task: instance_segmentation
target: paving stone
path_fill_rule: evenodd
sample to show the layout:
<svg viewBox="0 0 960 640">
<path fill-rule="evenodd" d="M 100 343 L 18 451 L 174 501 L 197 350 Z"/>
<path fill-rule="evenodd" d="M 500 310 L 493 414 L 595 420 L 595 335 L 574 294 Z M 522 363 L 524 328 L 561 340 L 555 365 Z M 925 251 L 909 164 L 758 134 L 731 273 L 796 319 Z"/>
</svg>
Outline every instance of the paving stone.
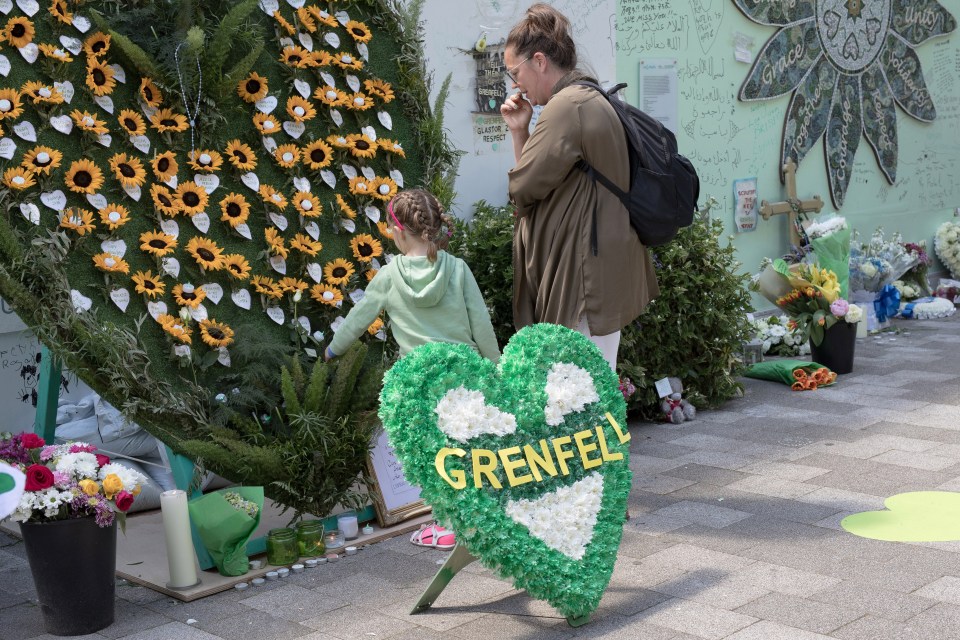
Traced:
<svg viewBox="0 0 960 640">
<path fill-rule="evenodd" d="M 809 595 L 810 599 L 834 605 L 854 611 L 900 622 L 904 622 L 916 615 L 936 604 L 936 598 L 923 597 L 919 590 L 913 594 L 906 594 L 891 590 L 866 585 L 856 580 L 843 580 L 830 587 Z"/>
<path fill-rule="evenodd" d="M 712 569 L 702 569 L 689 572 L 679 577 L 653 586 L 651 590 L 667 595 L 707 604 L 725 610 L 733 610 L 768 594 L 769 590 L 729 572 Z"/>
<path fill-rule="evenodd" d="M 115 620 L 112 625 L 98 632 L 101 636 L 114 639 L 141 632 L 141 631 L 165 625 L 171 622 L 172 618 L 119 598 L 115 602 Z"/>
<path fill-rule="evenodd" d="M 741 471 L 762 476 L 770 476 L 776 478 L 798 482 L 803 482 L 830 472 L 828 469 L 814 467 L 793 463 L 767 462 L 760 462 L 743 468 Z"/>
<path fill-rule="evenodd" d="M 960 605 L 960 578 L 953 576 L 945 576 L 915 591 L 914 595 L 932 600 Z"/>
<path fill-rule="evenodd" d="M 753 514 L 715 505 L 689 501 L 682 501 L 657 511 L 652 515 L 663 516 L 715 528 L 722 528 L 749 517 Z"/>
<path fill-rule="evenodd" d="M 940 456 L 928 453 L 921 453 L 892 450 L 871 458 L 872 460 L 894 465 L 926 470 L 933 471 L 943 470 L 956 465 L 956 461 L 950 458 Z"/>
<path fill-rule="evenodd" d="M 5 640 L 23 640 L 44 634 L 41 611 L 38 605 L 29 602 L 14 605 L 0 610 L 2 621 L 0 625 L 0 636 Z"/>
<path fill-rule="evenodd" d="M 751 616 L 716 608 L 706 604 L 678 599 L 672 599 L 648 610 L 639 615 L 640 619 L 646 623 L 671 629 L 709 640 L 720 640 L 753 623 L 758 620 Z"/>
<path fill-rule="evenodd" d="M 685 480 L 667 475 L 659 474 L 661 475 L 634 477 L 633 484 L 634 490 L 639 490 L 661 495 L 665 495 L 696 483 L 694 480 Z"/>
<path fill-rule="evenodd" d="M 921 640 L 921 636 L 916 635 L 916 630 L 904 623 L 900 623 L 881 617 L 866 615 L 834 631 L 830 636 L 842 640 Z"/>
<path fill-rule="evenodd" d="M 738 453 L 733 453 L 717 451 L 698 451 L 684 455 L 674 459 L 678 466 L 688 463 L 692 463 L 709 466 L 717 467 L 725 469 L 736 470 L 756 462 L 756 458 Z"/>
<path fill-rule="evenodd" d="M 137 632 L 124 636 L 124 640 L 219 640 L 217 636 L 191 625 L 178 622 L 171 622 L 166 624 Z M 255 637 L 259 639 L 266 640 L 292 636 L 280 636 L 267 633 Z M 238 635 L 233 637 L 247 637 Z M 226 638 L 230 636 L 222 636 Z"/>
<path fill-rule="evenodd" d="M 834 577 L 765 562 L 757 562 L 737 571 L 737 575 L 768 591 L 799 597 L 809 597 L 842 583 L 840 579 Z"/>
<path fill-rule="evenodd" d="M 737 480 L 742 479 L 749 476 L 746 474 L 721 468 L 694 464 L 687 464 L 666 472 L 667 476 L 721 486 L 729 484 Z"/>
<path fill-rule="evenodd" d="M 760 619 L 769 620 L 816 633 L 826 634 L 861 617 L 861 613 L 836 606 L 799 597 L 780 593 L 771 593 L 739 608 L 737 612 Z"/>
<path fill-rule="evenodd" d="M 300 638 L 321 628 L 306 626 L 268 615 L 259 610 L 251 609 L 247 613 L 209 622 L 199 621 L 196 626 L 212 635 L 228 640 L 233 639 L 284 640 Z M 178 636 L 169 636 L 167 640 L 175 640 Z M 330 629 L 321 629 L 325 633 L 329 633 Z"/>
<path fill-rule="evenodd" d="M 294 622 L 302 622 L 318 615 L 350 604 L 350 600 L 328 593 L 322 593 L 291 584 L 287 584 L 270 591 L 258 593 L 252 593 L 250 597 L 240 600 L 238 604 L 267 613 L 272 617 L 285 619 Z M 238 613 L 242 613 L 242 608 Z"/>
<path fill-rule="evenodd" d="M 780 478 L 753 475 L 732 483 L 728 486 L 733 489 L 769 496 L 781 498 L 794 499 L 817 490 L 815 486 Z"/>
<path fill-rule="evenodd" d="M 829 636 L 811 632 L 766 620 L 762 620 L 729 636 L 725 640 L 830 640 Z"/>
</svg>

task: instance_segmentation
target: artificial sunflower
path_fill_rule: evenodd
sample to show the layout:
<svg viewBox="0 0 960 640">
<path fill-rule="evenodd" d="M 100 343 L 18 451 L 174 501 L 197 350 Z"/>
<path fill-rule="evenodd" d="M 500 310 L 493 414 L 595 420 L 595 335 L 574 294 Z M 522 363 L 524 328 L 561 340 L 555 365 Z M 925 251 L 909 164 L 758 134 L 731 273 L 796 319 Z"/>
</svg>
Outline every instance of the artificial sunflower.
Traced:
<svg viewBox="0 0 960 640">
<path fill-rule="evenodd" d="M 253 276 L 251 283 L 257 293 L 274 299 L 278 299 L 282 298 L 283 291 L 282 290 L 274 279 L 266 276 L 261 276 Z"/>
<path fill-rule="evenodd" d="M 131 279 L 136 285 L 135 289 L 136 293 L 144 294 L 150 298 L 154 298 L 163 295 L 165 290 L 165 286 L 160 277 L 152 275 L 152 269 L 145 272 L 139 271 L 134 274 Z"/>
<path fill-rule="evenodd" d="M 15 48 L 23 48 L 32 42 L 36 32 L 34 25 L 30 19 L 24 16 L 17 16 L 9 20 L 2 32 L 3 38 L 9 45 Z"/>
<path fill-rule="evenodd" d="M 141 161 L 137 157 L 129 156 L 125 153 L 120 153 L 111 157 L 109 161 L 109 165 L 114 173 L 115 178 L 126 188 L 138 187 L 144 184 L 146 177 L 146 173 Z"/>
<path fill-rule="evenodd" d="M 129 264 L 119 256 L 106 252 L 93 255 L 93 262 L 95 267 L 102 271 L 112 273 L 129 273 Z"/>
<path fill-rule="evenodd" d="M 347 100 L 347 94 L 343 91 L 329 85 L 324 85 L 316 89 L 312 95 L 313 98 L 330 107 L 336 107 L 344 105 Z"/>
<path fill-rule="evenodd" d="M 349 149 L 350 145 L 349 141 L 347 140 L 346 136 L 339 134 L 332 134 L 327 136 L 326 141 L 333 147 L 339 149 Z"/>
<path fill-rule="evenodd" d="M 181 132 L 186 130 L 189 126 L 187 118 L 183 115 L 175 112 L 169 108 L 165 108 L 159 110 L 150 117 L 151 123 L 156 130 L 160 132 Z"/>
<path fill-rule="evenodd" d="M 109 95 L 114 89 L 116 85 L 116 80 L 114 76 L 114 70 L 104 61 L 94 58 L 89 58 L 87 66 L 86 86 L 97 96 Z"/>
<path fill-rule="evenodd" d="M 10 88 L 0 89 L 0 119 L 17 119 L 23 112 L 20 93 L 14 89 Z"/>
<path fill-rule="evenodd" d="M 275 20 L 280 28 L 284 30 L 289 36 L 293 36 L 297 33 L 295 28 L 290 22 L 285 19 L 279 11 L 274 11 L 272 16 Z"/>
<path fill-rule="evenodd" d="M 305 99 L 297 94 L 288 99 L 286 107 L 287 112 L 294 121 L 299 122 L 303 122 L 311 119 L 316 116 L 316 109 Z"/>
<path fill-rule="evenodd" d="M 144 103 L 155 109 L 159 107 L 163 100 L 163 94 L 151 78 L 142 78 L 139 89 L 140 96 Z"/>
<path fill-rule="evenodd" d="M 157 257 L 163 257 L 173 252 L 177 246 L 178 242 L 176 237 L 161 231 L 151 231 L 140 234 L 141 249 L 146 252 Z"/>
<path fill-rule="evenodd" d="M 175 192 L 174 197 L 180 211 L 190 217 L 203 211 L 207 207 L 209 197 L 205 189 L 204 189 L 192 181 L 186 181 L 179 184 Z"/>
<path fill-rule="evenodd" d="M 377 228 L 380 234 L 384 237 L 388 239 L 392 239 L 393 237 L 392 233 L 388 224 L 384 220 L 376 223 Z"/>
<path fill-rule="evenodd" d="M 285 259 L 289 256 L 289 249 L 286 247 L 285 240 L 280 234 L 278 230 L 272 227 L 267 227 L 264 231 L 265 239 L 269 247 L 269 251 L 272 255 L 279 256 Z"/>
<path fill-rule="evenodd" d="M 371 183 L 372 189 L 370 194 L 374 197 L 385 202 L 391 200 L 396 194 L 398 190 L 398 186 L 396 182 L 390 178 L 386 177 L 378 177 Z"/>
<path fill-rule="evenodd" d="M 108 204 L 107 206 L 98 210 L 98 214 L 102 223 L 107 226 L 109 230 L 113 231 L 129 222 L 130 218 L 129 212 L 124 206 L 116 204 Z"/>
<path fill-rule="evenodd" d="M 118 116 L 118 121 L 123 130 L 131 137 L 144 135 L 146 132 L 146 124 L 144 118 L 138 113 L 129 109 L 123 109 Z"/>
<path fill-rule="evenodd" d="M 301 25 L 310 33 L 316 32 L 317 28 L 316 20 L 314 18 L 307 7 L 301 7 L 296 10 L 297 18 Z"/>
<path fill-rule="evenodd" d="M 321 140 L 317 140 L 303 147 L 302 152 L 303 161 L 311 170 L 320 170 L 330 165 L 333 158 L 333 151 L 327 143 Z"/>
<path fill-rule="evenodd" d="M 234 278 L 240 280 L 245 280 L 249 278 L 251 268 L 246 258 L 240 254 L 229 254 L 224 257 L 225 270 Z"/>
<path fill-rule="evenodd" d="M 368 43 L 372 38 L 372 34 L 367 25 L 362 22 L 351 20 L 346 23 L 345 27 L 349 35 L 358 43 Z"/>
<path fill-rule="evenodd" d="M 150 188 L 151 197 L 155 208 L 163 214 L 171 216 L 175 216 L 180 213 L 180 207 L 174 196 L 167 187 L 157 184 L 152 184 Z"/>
<path fill-rule="evenodd" d="M 360 234 L 351 239 L 350 246 L 354 256 L 358 261 L 369 263 L 375 258 L 379 257 L 383 252 L 381 243 L 368 234 Z"/>
<path fill-rule="evenodd" d="M 219 152 L 212 150 L 194 150 L 189 155 L 189 163 L 190 167 L 197 171 L 205 173 L 212 173 L 220 170 L 223 162 L 222 156 Z"/>
<path fill-rule="evenodd" d="M 341 210 L 347 218 L 352 219 L 356 218 L 357 213 L 346 201 L 340 194 L 336 194 L 335 198 L 338 205 Z"/>
<path fill-rule="evenodd" d="M 39 104 L 43 103 L 50 104 L 60 104 L 64 102 L 64 96 L 56 87 L 44 84 L 43 82 L 32 80 L 24 83 L 20 93 L 25 97 L 29 97 L 33 99 L 34 104 Z"/>
<path fill-rule="evenodd" d="M 364 175 L 359 175 L 349 179 L 349 190 L 351 194 L 358 195 L 369 195 L 372 190 L 370 182 Z"/>
<path fill-rule="evenodd" d="M 365 278 L 368 282 L 372 281 L 374 277 L 375 277 L 379 270 L 377 269 L 367 269 L 364 273 Z"/>
<path fill-rule="evenodd" d="M 66 186 L 72 191 L 76 193 L 93 194 L 103 185 L 104 180 L 102 172 L 92 161 L 85 159 L 81 159 L 73 162 L 66 174 L 65 179 Z"/>
<path fill-rule="evenodd" d="M 95 58 L 106 54 L 110 47 L 111 43 L 111 35 L 99 32 L 86 38 L 83 44 L 83 52 L 89 57 Z"/>
<path fill-rule="evenodd" d="M 322 249 L 322 244 L 318 241 L 316 241 L 304 234 L 298 232 L 291 241 L 290 247 L 310 256 L 316 256 Z"/>
<path fill-rule="evenodd" d="M 377 141 L 378 149 L 405 158 L 405 152 L 399 142 L 385 138 L 379 138 Z"/>
<path fill-rule="evenodd" d="M 270 185 L 260 185 L 258 192 L 265 203 L 272 205 L 281 211 L 285 210 L 288 204 L 287 199 L 279 192 Z"/>
<path fill-rule="evenodd" d="M 274 152 L 274 157 L 277 163 L 283 168 L 291 168 L 299 162 L 300 158 L 300 149 L 296 144 L 290 143 L 286 143 L 278 146 Z"/>
<path fill-rule="evenodd" d="M 295 45 L 288 45 L 282 51 L 279 61 L 287 66 L 295 68 L 305 68 L 317 66 L 317 63 L 310 52 L 302 47 Z"/>
<path fill-rule="evenodd" d="M 206 297 L 206 293 L 202 286 L 196 287 L 190 283 L 182 284 L 178 284 L 174 286 L 172 292 L 174 298 L 178 305 L 188 307 L 195 310 L 203 301 Z"/>
<path fill-rule="evenodd" d="M 306 8 L 314 18 L 314 19 L 330 28 L 337 28 L 339 24 L 335 16 L 334 16 L 325 10 L 315 6 L 310 6 Z"/>
<path fill-rule="evenodd" d="M 389 103 L 394 99 L 395 95 L 390 84 L 380 79 L 365 79 L 363 83 L 366 91 L 381 98 L 384 103 Z"/>
<path fill-rule="evenodd" d="M 308 283 L 301 279 L 287 276 L 281 279 L 278 283 L 278 285 L 284 292 L 289 293 L 303 292 L 309 288 Z"/>
<path fill-rule="evenodd" d="M 36 174 L 44 174 L 49 175 L 51 170 L 59 167 L 62 160 L 62 152 L 49 147 L 40 145 L 35 147 L 26 153 L 20 165 Z"/>
<path fill-rule="evenodd" d="M 299 191 L 293 196 L 293 204 L 299 214 L 305 217 L 319 217 L 322 213 L 322 206 L 318 198 L 309 192 Z"/>
<path fill-rule="evenodd" d="M 226 222 L 233 228 L 241 224 L 245 223 L 249 216 L 250 210 L 250 205 L 242 194 L 230 193 L 220 201 L 220 207 L 222 214 L 220 220 Z"/>
<path fill-rule="evenodd" d="M 257 160 L 253 150 L 246 144 L 236 139 L 229 142 L 226 148 L 226 154 L 228 159 L 233 166 L 242 171 L 253 171 L 257 165 Z"/>
<path fill-rule="evenodd" d="M 342 258 L 338 258 L 329 262 L 325 265 L 323 270 L 325 279 L 330 285 L 337 286 L 342 286 L 346 284 L 355 271 L 353 264 Z"/>
<path fill-rule="evenodd" d="M 208 345 L 215 348 L 225 347 L 229 345 L 233 342 L 234 331 L 227 325 L 211 319 L 207 319 L 200 322 L 201 339 Z"/>
<path fill-rule="evenodd" d="M 311 298 L 322 304 L 334 307 L 339 306 L 343 299 L 343 295 L 339 288 L 333 287 L 320 283 L 312 286 L 310 290 Z"/>
<path fill-rule="evenodd" d="M 276 133 L 280 130 L 280 125 L 276 118 L 269 114 L 261 113 L 256 113 L 253 118 L 253 123 L 254 125 L 261 135 L 270 135 Z"/>
<path fill-rule="evenodd" d="M 97 119 L 95 115 L 87 111 L 75 110 L 71 112 L 70 116 L 76 126 L 82 130 L 87 131 L 99 136 L 109 133 L 109 129 L 106 126 L 105 122 Z"/>
<path fill-rule="evenodd" d="M 345 105 L 348 109 L 356 111 L 364 111 L 374 107 L 374 102 L 372 98 L 361 92 L 357 92 L 352 94 L 348 95 Z"/>
<path fill-rule="evenodd" d="M 375 336 L 379 332 L 384 328 L 384 323 L 382 319 L 378 317 L 367 329 L 368 334 Z"/>
<path fill-rule="evenodd" d="M 333 57 L 332 63 L 344 70 L 357 70 L 361 69 L 363 65 L 362 60 L 347 52 L 337 52 Z"/>
<path fill-rule="evenodd" d="M 237 90 L 238 96 L 247 103 L 254 103 L 266 97 L 268 92 L 268 79 L 252 71 L 249 75 L 238 83 Z"/>
<path fill-rule="evenodd" d="M 78 235 L 82 236 L 89 232 L 93 232 L 95 228 L 92 212 L 82 209 L 75 208 L 65 210 L 62 215 L 59 226 L 63 228 L 75 231 Z"/>
<path fill-rule="evenodd" d="M 44 43 L 39 45 L 39 50 L 45 57 L 65 64 L 73 61 L 73 57 L 67 52 L 56 46 Z"/>
<path fill-rule="evenodd" d="M 179 167 L 175 153 L 171 151 L 166 151 L 156 155 L 151 162 L 152 169 L 155 176 L 159 181 L 167 182 L 176 177 Z"/>
<path fill-rule="evenodd" d="M 3 184 L 10 189 L 15 190 L 24 190 L 33 186 L 36 184 L 33 171 L 22 166 L 8 168 L 3 175 Z"/>
<path fill-rule="evenodd" d="M 66 0 L 53 0 L 48 10 L 51 16 L 52 16 L 62 23 L 68 25 L 72 25 L 73 21 L 73 16 L 69 9 Z"/>
<path fill-rule="evenodd" d="M 189 242 L 187 246 L 187 250 L 193 257 L 202 270 L 210 271 L 221 270 L 224 266 L 223 250 L 213 241 L 203 237 L 195 236 Z"/>
<path fill-rule="evenodd" d="M 317 49 L 311 53 L 314 62 L 314 66 L 319 67 L 329 67 L 333 58 L 331 54 L 321 49 Z"/>
<path fill-rule="evenodd" d="M 181 343 L 186 344 L 192 344 L 192 331 L 179 317 L 168 314 L 159 314 L 156 319 L 165 332 Z"/>
<path fill-rule="evenodd" d="M 361 134 L 352 134 L 347 136 L 347 140 L 349 144 L 349 151 L 354 157 L 363 158 L 371 158 L 375 156 L 378 148 L 378 143 L 366 136 Z"/>
</svg>

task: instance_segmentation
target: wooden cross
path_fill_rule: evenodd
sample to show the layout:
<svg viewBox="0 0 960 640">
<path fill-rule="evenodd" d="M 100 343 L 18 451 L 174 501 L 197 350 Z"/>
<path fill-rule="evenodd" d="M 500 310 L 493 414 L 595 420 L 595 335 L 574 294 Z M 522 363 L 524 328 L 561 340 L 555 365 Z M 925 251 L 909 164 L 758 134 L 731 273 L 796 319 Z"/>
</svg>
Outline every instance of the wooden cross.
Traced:
<svg viewBox="0 0 960 640">
<path fill-rule="evenodd" d="M 797 214 L 806 213 L 820 213 L 824 203 L 818 194 L 809 199 L 803 200 L 797 199 L 796 178 L 795 174 L 797 166 L 791 157 L 782 167 L 786 185 L 787 197 L 785 201 L 770 203 L 765 200 L 761 201 L 760 215 L 766 220 L 775 215 L 782 214 L 788 214 L 789 218 L 790 236 L 791 243 L 797 247 L 801 247 L 801 240 L 798 230 Z"/>
</svg>

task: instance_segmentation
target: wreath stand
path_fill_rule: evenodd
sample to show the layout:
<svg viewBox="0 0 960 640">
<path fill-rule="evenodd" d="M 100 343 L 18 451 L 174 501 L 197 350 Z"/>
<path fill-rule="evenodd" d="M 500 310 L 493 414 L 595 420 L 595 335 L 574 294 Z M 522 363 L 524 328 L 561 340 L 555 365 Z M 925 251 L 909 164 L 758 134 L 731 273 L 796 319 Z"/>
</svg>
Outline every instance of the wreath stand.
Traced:
<svg viewBox="0 0 960 640">
<path fill-rule="evenodd" d="M 464 545 L 458 543 L 444 564 L 437 573 L 412 609 L 410 615 L 421 613 L 429 609 L 458 572 L 478 559 L 467 550 Z M 565 617 L 570 627 L 580 627 L 589 622 L 590 613 L 577 617 Z"/>
</svg>

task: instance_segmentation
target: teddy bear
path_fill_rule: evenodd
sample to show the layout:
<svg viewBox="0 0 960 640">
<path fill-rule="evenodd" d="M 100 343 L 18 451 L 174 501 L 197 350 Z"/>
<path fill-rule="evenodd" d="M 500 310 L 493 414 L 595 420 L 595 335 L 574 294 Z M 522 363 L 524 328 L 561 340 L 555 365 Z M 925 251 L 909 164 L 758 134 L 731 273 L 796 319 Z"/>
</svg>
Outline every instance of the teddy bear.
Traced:
<svg viewBox="0 0 960 640">
<path fill-rule="evenodd" d="M 668 377 L 672 393 L 664 398 L 661 403 L 661 408 L 665 416 L 665 420 L 676 424 L 680 424 L 688 420 L 694 419 L 696 415 L 696 407 L 682 398 L 683 389 L 683 385 L 680 379 L 675 377 Z"/>
</svg>

